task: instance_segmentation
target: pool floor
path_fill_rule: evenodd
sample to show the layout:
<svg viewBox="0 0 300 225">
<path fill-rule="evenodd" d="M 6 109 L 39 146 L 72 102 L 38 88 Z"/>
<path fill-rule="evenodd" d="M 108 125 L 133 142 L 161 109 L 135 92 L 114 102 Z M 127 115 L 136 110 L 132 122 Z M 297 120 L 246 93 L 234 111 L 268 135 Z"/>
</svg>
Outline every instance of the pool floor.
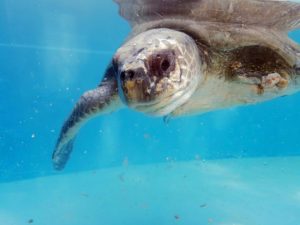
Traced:
<svg viewBox="0 0 300 225">
<path fill-rule="evenodd" d="M 46 177 L 9 183 L 0 183 L 0 225 L 19 225 L 32 224 L 51 225 L 55 224 L 64 225 L 169 225 L 204 225 L 208 224 L 229 225 L 300 225 L 300 157 L 287 157 L 285 158 L 269 158 L 235 159 L 205 161 L 175 162 L 138 166 L 124 166 L 119 168 L 105 169 L 79 173 Z"/>
</svg>

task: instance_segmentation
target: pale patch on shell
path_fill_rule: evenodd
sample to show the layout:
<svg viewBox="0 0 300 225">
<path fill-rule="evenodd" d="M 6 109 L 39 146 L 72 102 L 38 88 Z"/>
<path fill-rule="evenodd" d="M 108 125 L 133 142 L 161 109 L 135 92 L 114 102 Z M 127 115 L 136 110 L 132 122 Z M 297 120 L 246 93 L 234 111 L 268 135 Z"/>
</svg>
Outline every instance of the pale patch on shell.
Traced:
<svg viewBox="0 0 300 225">
<path fill-rule="evenodd" d="M 287 87 L 288 83 L 288 80 L 284 78 L 278 73 L 271 73 L 273 74 L 269 74 L 266 76 L 262 77 L 262 80 L 261 85 L 265 88 L 270 88 L 277 87 L 281 89 Z"/>
</svg>

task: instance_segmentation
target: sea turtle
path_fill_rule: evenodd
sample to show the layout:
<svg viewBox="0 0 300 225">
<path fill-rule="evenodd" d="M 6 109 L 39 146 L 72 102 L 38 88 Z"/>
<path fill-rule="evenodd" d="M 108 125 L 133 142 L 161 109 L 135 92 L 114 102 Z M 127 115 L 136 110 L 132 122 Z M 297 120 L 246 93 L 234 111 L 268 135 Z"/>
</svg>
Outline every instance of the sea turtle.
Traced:
<svg viewBox="0 0 300 225">
<path fill-rule="evenodd" d="M 81 126 L 93 117 L 117 110 L 123 105 L 151 115 L 173 117 L 201 113 L 227 107 L 257 103 L 297 92 L 300 88 L 300 47 L 288 38 L 287 31 L 300 28 L 300 3 L 277 0 L 114 0 L 119 4 L 121 16 L 128 20 L 134 30 L 122 46 L 118 49 L 106 71 L 103 79 L 97 88 L 84 93 L 63 126 L 53 154 L 53 163 L 55 168 L 59 170 L 64 168 L 72 150 L 74 140 Z"/>
</svg>

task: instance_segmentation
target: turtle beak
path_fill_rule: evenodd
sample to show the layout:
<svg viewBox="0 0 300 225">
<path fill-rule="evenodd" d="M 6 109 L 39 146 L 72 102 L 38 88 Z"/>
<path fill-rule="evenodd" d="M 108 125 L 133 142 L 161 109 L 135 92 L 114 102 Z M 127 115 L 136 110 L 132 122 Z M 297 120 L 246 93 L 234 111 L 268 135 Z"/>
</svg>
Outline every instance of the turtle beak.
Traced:
<svg viewBox="0 0 300 225">
<path fill-rule="evenodd" d="M 123 92 L 124 100 L 125 100 L 127 104 L 134 103 L 146 102 L 151 101 L 152 97 L 151 96 L 151 89 L 150 87 L 151 81 L 144 68 L 142 67 L 135 67 L 129 66 L 131 67 L 123 67 L 123 69 L 119 71 L 120 88 Z"/>
</svg>

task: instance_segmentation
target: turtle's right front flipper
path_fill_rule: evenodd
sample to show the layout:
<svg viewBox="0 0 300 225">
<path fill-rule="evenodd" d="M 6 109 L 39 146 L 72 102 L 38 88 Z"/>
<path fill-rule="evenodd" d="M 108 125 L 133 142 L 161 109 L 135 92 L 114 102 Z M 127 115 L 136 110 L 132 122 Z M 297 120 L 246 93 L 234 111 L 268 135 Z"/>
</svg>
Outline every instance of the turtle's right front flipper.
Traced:
<svg viewBox="0 0 300 225">
<path fill-rule="evenodd" d="M 73 143 L 78 132 L 83 125 L 90 119 L 96 116 L 107 113 L 111 112 L 119 108 L 121 104 L 118 94 L 118 90 L 116 78 L 114 72 L 112 65 L 110 65 L 107 70 L 103 80 L 100 84 L 96 89 L 85 92 L 80 98 L 69 117 L 65 122 L 63 126 L 55 148 L 52 157 L 54 168 L 58 170 L 62 170 L 70 156 L 73 147 Z"/>
</svg>

